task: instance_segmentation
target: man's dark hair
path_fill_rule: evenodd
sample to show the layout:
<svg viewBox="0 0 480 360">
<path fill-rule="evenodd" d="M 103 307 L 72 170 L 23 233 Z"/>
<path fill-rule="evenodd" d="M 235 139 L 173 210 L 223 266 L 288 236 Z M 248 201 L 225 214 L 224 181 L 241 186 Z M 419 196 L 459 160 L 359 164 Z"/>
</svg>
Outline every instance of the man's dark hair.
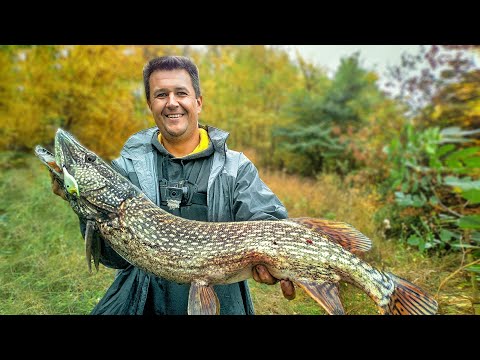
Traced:
<svg viewBox="0 0 480 360">
<path fill-rule="evenodd" d="M 149 78 L 152 73 L 159 70 L 166 71 L 176 70 L 183 69 L 187 71 L 191 79 L 192 83 L 195 93 L 196 98 L 199 98 L 201 95 L 200 82 L 198 70 L 197 66 L 188 57 L 180 56 L 161 56 L 163 57 L 158 57 L 151 60 L 144 66 L 143 71 L 143 77 L 146 97 L 147 101 L 149 100 L 150 92 Z"/>
</svg>

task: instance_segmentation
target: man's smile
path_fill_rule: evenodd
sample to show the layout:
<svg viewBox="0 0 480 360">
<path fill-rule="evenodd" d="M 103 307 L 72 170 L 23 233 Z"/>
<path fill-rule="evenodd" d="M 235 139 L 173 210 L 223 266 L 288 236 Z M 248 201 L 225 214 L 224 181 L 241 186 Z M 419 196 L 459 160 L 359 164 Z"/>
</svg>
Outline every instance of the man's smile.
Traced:
<svg viewBox="0 0 480 360">
<path fill-rule="evenodd" d="M 174 119 L 182 117 L 185 114 L 168 114 L 164 116 L 168 118 L 170 119 Z"/>
</svg>

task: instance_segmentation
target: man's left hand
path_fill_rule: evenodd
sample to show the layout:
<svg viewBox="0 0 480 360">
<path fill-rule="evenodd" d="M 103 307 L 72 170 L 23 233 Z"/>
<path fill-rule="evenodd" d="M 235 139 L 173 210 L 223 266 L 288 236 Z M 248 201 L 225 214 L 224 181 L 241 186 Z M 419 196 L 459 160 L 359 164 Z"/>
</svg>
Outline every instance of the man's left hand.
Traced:
<svg viewBox="0 0 480 360">
<path fill-rule="evenodd" d="M 276 284 L 279 280 L 271 275 L 267 268 L 263 265 L 256 265 L 252 270 L 253 275 L 253 279 L 258 282 L 270 285 Z M 296 296 L 294 284 L 290 280 L 286 280 L 282 279 L 280 283 L 282 291 L 284 297 L 289 300 L 293 300 Z"/>
</svg>

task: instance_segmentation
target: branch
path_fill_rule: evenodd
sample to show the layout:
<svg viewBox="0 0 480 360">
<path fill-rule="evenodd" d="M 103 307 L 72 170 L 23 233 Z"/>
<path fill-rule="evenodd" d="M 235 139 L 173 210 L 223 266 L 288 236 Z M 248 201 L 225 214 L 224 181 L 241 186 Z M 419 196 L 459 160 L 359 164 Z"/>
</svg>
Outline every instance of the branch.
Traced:
<svg viewBox="0 0 480 360">
<path fill-rule="evenodd" d="M 438 203 L 442 209 L 459 218 L 461 218 L 463 215 L 452 210 L 445 205 L 441 202 L 440 198 L 436 192 L 433 186 L 432 185 L 431 189 L 438 201 Z"/>
<path fill-rule="evenodd" d="M 477 260 L 463 266 L 462 266 L 454 272 L 452 273 L 443 280 L 440 284 L 437 290 L 437 292 L 435 296 L 436 299 L 438 299 L 438 295 L 440 291 L 440 289 L 444 286 L 447 281 L 465 268 L 476 264 L 479 263 L 480 263 L 480 259 L 477 259 Z"/>
</svg>

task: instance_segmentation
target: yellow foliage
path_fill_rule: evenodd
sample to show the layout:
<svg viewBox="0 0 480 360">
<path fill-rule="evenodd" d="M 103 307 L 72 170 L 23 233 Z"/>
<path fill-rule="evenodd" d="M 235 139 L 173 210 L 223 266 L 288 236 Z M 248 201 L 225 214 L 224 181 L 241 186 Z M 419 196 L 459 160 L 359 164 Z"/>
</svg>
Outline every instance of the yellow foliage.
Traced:
<svg viewBox="0 0 480 360">
<path fill-rule="evenodd" d="M 293 66 L 286 54 L 274 48 L 258 45 L 252 46 L 208 46 L 206 55 L 199 63 L 199 67 L 204 97 L 204 106 L 201 116 L 201 122 L 230 131 L 229 147 L 239 149 L 250 146 L 268 157 L 272 152 L 271 131 L 274 126 L 280 126 L 286 123 L 289 119 L 279 111 L 294 91 L 303 87 L 303 82 L 298 69 Z"/>
<path fill-rule="evenodd" d="M 464 75 L 462 81 L 449 85 L 444 88 L 433 98 L 433 102 L 430 111 L 426 111 L 421 119 L 426 125 L 443 127 L 456 126 L 466 129 L 478 129 L 480 126 L 480 70 L 474 70 Z"/>
<path fill-rule="evenodd" d="M 271 135 L 273 128 L 285 126 L 295 120 L 283 112 L 284 105 L 292 99 L 292 95 L 308 87 L 317 93 L 321 93 L 327 79 L 320 70 L 299 57 L 295 65 L 281 49 L 261 45 L 223 46 L 208 46 L 205 52 L 195 51 L 190 47 L 163 45 L 132 46 L 92 45 L 57 45 L 43 46 L 7 47 L 8 51 L 0 50 L 0 64 L 4 70 L 0 76 L 0 114 L 2 125 L 0 148 L 21 149 L 29 151 L 37 144 L 49 145 L 58 126 L 71 131 L 80 141 L 107 159 L 117 156 L 124 141 L 134 132 L 155 124 L 145 103 L 142 73 L 144 63 L 154 56 L 167 55 L 189 55 L 199 66 L 204 105 L 200 118 L 202 123 L 219 127 L 230 132 L 229 147 L 239 149 L 250 147 L 262 156 L 260 161 L 270 161 L 278 151 Z M 389 129 L 395 130 L 396 120 L 392 112 L 380 109 L 371 116 L 381 120 L 382 126 L 371 126 L 363 136 L 366 144 L 378 138 L 372 148 L 378 148 L 383 140 L 389 137 Z M 372 73 L 370 77 L 373 82 L 376 75 Z M 359 158 L 364 158 L 364 153 L 358 153 Z"/>
<path fill-rule="evenodd" d="M 142 69 L 144 61 L 140 48 L 127 46 L 85 46 L 81 45 L 67 46 L 35 46 L 9 49 L 14 55 L 10 60 L 15 76 L 8 79 L 9 91 L 1 121 L 5 126 L 2 135 L 2 148 L 29 149 L 40 143 L 47 144 L 51 142 L 58 126 L 70 131 L 88 146 L 107 158 L 117 156 L 121 146 L 128 136 L 146 125 L 146 112 L 136 111 L 137 103 L 144 102 L 142 95 L 135 97 L 133 92 L 142 87 Z"/>
<path fill-rule="evenodd" d="M 8 51 L 0 50 L 0 64 L 5 71 L 0 79 L 0 91 L 2 96 L 0 114 L 3 126 L 0 147 L 29 150 L 36 144 L 47 144 L 51 142 L 57 128 L 61 127 L 73 133 L 87 146 L 107 158 L 116 156 L 127 137 L 142 128 L 155 125 L 145 102 L 142 73 L 144 63 L 154 56 L 167 55 L 189 55 L 199 67 L 204 98 L 204 108 L 200 118 L 200 122 L 222 128 L 232 133 L 228 146 L 240 148 L 250 144 L 258 151 L 266 155 L 272 152 L 271 131 L 273 126 L 280 126 L 290 120 L 279 111 L 293 92 L 303 87 L 305 81 L 298 68 L 291 63 L 286 53 L 273 47 L 259 46 L 209 46 L 205 52 L 194 51 L 191 47 L 167 46 L 57 45 L 47 46 L 6 47 Z"/>
</svg>

